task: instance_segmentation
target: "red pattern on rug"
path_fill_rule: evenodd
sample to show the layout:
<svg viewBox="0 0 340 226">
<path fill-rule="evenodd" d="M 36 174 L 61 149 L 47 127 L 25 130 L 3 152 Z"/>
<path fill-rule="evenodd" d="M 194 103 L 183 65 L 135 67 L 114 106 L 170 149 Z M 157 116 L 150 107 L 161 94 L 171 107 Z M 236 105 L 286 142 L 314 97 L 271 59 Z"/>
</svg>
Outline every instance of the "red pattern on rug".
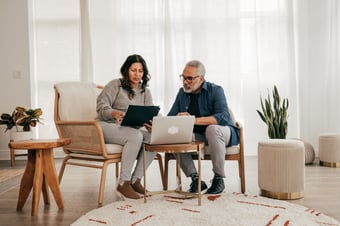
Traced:
<svg viewBox="0 0 340 226">
<path fill-rule="evenodd" d="M 223 225 L 227 222 L 231 225 L 250 225 L 257 221 L 256 225 L 264 225 L 268 226 L 279 225 L 289 226 L 300 225 L 305 225 L 308 221 L 308 225 L 323 226 L 340 226 L 339 222 L 313 209 L 283 201 L 265 198 L 260 196 L 238 193 L 234 192 L 229 194 L 225 193 L 214 195 L 202 195 L 202 205 L 198 207 L 196 198 L 189 197 L 184 197 L 178 194 L 161 196 L 163 195 L 151 196 L 145 204 L 142 200 L 133 200 L 119 201 L 97 209 L 90 212 L 79 219 L 70 226 L 97 225 L 131 225 L 135 226 L 142 225 L 172 225 L 176 222 L 177 225 L 219 225 Z M 193 220 L 191 224 L 187 222 L 188 219 Z M 173 217 L 164 217 L 165 215 L 171 216 Z"/>
</svg>

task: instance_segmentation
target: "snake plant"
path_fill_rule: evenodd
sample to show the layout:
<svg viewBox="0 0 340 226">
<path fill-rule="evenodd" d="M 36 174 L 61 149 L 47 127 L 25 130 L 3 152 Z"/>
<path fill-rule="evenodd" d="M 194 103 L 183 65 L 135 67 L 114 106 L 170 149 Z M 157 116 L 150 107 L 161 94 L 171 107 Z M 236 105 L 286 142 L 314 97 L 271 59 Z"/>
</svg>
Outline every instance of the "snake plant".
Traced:
<svg viewBox="0 0 340 226">
<path fill-rule="evenodd" d="M 287 121 L 288 116 L 287 112 L 289 104 L 288 98 L 284 98 L 282 104 L 278 90 L 274 84 L 274 88 L 272 92 L 272 96 L 273 100 L 272 101 L 268 92 L 268 98 L 263 101 L 262 97 L 260 97 L 261 106 L 262 112 L 260 110 L 256 110 L 263 122 L 267 124 L 268 130 L 268 134 L 269 138 L 274 139 L 284 139 L 286 138 L 288 126 Z"/>
</svg>

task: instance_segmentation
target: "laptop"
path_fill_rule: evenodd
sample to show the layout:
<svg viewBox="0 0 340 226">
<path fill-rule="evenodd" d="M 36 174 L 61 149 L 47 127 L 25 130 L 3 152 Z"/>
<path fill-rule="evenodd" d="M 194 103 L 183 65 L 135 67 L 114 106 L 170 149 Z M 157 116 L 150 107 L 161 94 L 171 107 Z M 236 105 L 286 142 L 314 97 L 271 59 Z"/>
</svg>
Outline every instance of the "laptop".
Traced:
<svg viewBox="0 0 340 226">
<path fill-rule="evenodd" d="M 193 129 L 195 118 L 194 116 L 154 116 L 152 122 L 152 127 L 151 138 L 149 144 L 173 144 L 188 143 L 192 142 L 193 138 Z"/>
</svg>

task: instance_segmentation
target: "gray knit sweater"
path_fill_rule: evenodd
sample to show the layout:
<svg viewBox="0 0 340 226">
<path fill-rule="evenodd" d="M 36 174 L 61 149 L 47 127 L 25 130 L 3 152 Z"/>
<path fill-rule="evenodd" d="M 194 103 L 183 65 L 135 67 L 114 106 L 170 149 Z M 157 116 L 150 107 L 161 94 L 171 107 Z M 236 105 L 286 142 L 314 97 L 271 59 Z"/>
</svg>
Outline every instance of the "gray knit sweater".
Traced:
<svg viewBox="0 0 340 226">
<path fill-rule="evenodd" d="M 141 89 L 139 88 L 134 90 L 136 95 L 130 100 L 128 96 L 128 92 L 121 87 L 120 79 L 114 79 L 109 82 L 104 88 L 97 98 L 97 105 L 96 109 L 97 113 L 97 120 L 114 122 L 114 119 L 112 117 L 112 111 L 115 110 L 126 112 L 129 105 L 144 105 L 148 106 L 153 104 L 152 96 L 150 90 L 146 88 L 145 92 L 141 93 Z"/>
</svg>

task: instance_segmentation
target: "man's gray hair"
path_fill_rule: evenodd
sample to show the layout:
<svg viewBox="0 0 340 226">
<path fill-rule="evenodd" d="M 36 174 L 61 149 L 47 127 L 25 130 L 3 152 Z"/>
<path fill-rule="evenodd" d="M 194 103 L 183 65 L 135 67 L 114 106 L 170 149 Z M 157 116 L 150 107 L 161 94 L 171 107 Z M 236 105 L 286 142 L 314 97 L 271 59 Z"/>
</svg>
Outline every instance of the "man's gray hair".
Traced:
<svg viewBox="0 0 340 226">
<path fill-rule="evenodd" d="M 189 61 L 186 65 L 186 66 L 193 67 L 197 68 L 197 75 L 201 76 L 205 76 L 205 68 L 203 64 L 204 63 L 199 62 L 201 61 L 196 60 L 193 60 Z"/>
</svg>

